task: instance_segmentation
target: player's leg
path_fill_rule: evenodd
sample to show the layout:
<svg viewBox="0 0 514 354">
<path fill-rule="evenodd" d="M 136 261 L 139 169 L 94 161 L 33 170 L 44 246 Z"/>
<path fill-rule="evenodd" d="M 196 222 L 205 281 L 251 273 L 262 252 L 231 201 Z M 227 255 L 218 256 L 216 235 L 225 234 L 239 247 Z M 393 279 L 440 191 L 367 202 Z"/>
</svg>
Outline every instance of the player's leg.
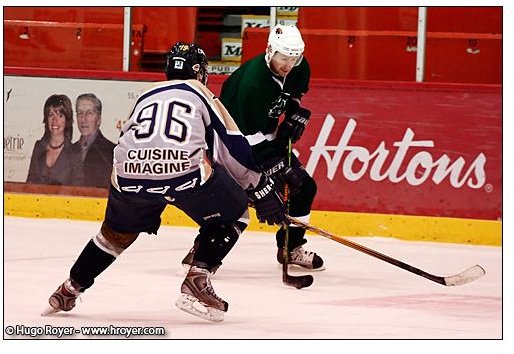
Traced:
<svg viewBox="0 0 514 354">
<path fill-rule="evenodd" d="M 123 194 L 111 186 L 109 194 L 105 219 L 100 230 L 86 245 L 70 270 L 70 276 L 51 296 L 49 300 L 50 307 L 47 312 L 70 311 L 75 305 L 75 301 L 78 296 L 93 285 L 95 278 L 108 268 L 120 254 L 126 250 L 136 239 L 140 232 L 156 233 L 160 225 L 160 215 L 167 204 L 161 199 L 143 199 L 131 194 Z"/>
<path fill-rule="evenodd" d="M 214 173 L 204 186 L 193 192 L 175 199 L 173 203 L 187 214 L 201 226 L 197 240 L 197 248 L 192 257 L 192 264 L 181 286 L 181 294 L 176 303 L 177 307 L 196 316 L 213 321 L 222 321 L 224 312 L 228 310 L 228 303 L 216 295 L 210 280 L 212 273 L 221 265 L 222 261 L 236 243 L 240 234 L 246 227 L 249 221 L 249 217 L 247 208 L 248 200 L 247 195 L 237 183 L 221 168 L 217 168 Z"/>
<path fill-rule="evenodd" d="M 182 268 L 179 272 L 183 272 L 187 273 L 192 264 L 193 260 L 194 254 L 198 248 L 199 244 L 199 239 L 200 235 L 198 234 L 195 239 L 193 245 L 188 252 L 181 262 Z M 217 269 L 214 269 L 213 272 L 214 274 Z"/>
<path fill-rule="evenodd" d="M 218 214 L 218 210 L 223 210 L 224 218 L 225 222 L 230 222 L 239 213 L 247 209 L 248 198 L 246 194 L 241 188 L 227 173 L 224 169 L 217 167 L 215 172 L 208 183 L 209 193 L 199 192 L 198 203 L 191 204 L 191 198 L 186 197 L 178 198 L 173 204 L 185 211 L 188 215 L 200 225 L 204 225 L 208 221 L 212 222 L 216 219 L 211 216 Z M 206 233 L 201 230 L 194 240 L 194 244 L 183 259 L 182 264 L 185 273 L 187 273 L 192 264 L 194 256 L 200 245 L 200 238 L 205 237 Z M 241 219 L 235 223 L 240 233 L 246 228 L 249 222 L 249 215 L 245 214 Z M 214 274 L 221 264 L 221 260 L 211 268 L 211 272 Z M 241 204 L 238 210 L 237 204 Z M 213 193 L 219 194 L 216 197 Z M 220 220 L 215 221 L 219 224 Z M 233 202 L 237 199 L 237 203 Z M 190 206 L 195 205 L 195 207 Z"/>
<path fill-rule="evenodd" d="M 288 249 L 290 252 L 289 260 L 290 264 L 298 266 L 305 270 L 324 270 L 322 258 L 314 252 L 307 251 L 302 247 L 307 241 L 305 238 L 305 229 L 292 224 L 289 226 Z M 309 221 L 312 204 L 317 191 L 317 187 L 314 179 L 303 169 L 303 174 L 301 187 L 291 193 L 289 214 L 294 217 L 303 221 Z M 285 234 L 285 230 L 282 226 L 276 233 L 277 249 L 277 260 L 281 265 L 283 262 L 283 249 Z M 296 163 L 299 164 L 298 160 L 294 157 Z"/>
</svg>

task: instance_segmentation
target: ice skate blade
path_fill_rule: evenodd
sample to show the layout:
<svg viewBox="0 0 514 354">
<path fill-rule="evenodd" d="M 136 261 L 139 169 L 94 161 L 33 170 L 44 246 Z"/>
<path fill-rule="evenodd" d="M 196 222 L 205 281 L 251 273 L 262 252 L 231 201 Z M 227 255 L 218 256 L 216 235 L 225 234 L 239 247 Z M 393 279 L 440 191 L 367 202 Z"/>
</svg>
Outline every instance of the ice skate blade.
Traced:
<svg viewBox="0 0 514 354">
<path fill-rule="evenodd" d="M 288 272 L 297 273 L 307 273 L 324 271 L 325 270 L 325 266 L 323 265 L 322 267 L 314 269 L 307 268 L 294 264 L 288 264 Z M 282 269 L 282 264 L 278 264 L 278 267 L 281 271 Z"/>
<path fill-rule="evenodd" d="M 59 312 L 61 312 L 61 310 L 60 309 L 56 309 L 51 306 L 48 306 L 47 308 L 42 311 L 41 316 L 50 316 Z"/>
<path fill-rule="evenodd" d="M 175 304 L 177 308 L 181 309 L 181 310 L 190 314 L 209 321 L 216 322 L 222 322 L 224 319 L 224 312 L 220 310 L 210 307 L 205 306 L 198 301 L 198 299 L 193 296 L 186 294 L 182 293 L 177 300 Z"/>
</svg>

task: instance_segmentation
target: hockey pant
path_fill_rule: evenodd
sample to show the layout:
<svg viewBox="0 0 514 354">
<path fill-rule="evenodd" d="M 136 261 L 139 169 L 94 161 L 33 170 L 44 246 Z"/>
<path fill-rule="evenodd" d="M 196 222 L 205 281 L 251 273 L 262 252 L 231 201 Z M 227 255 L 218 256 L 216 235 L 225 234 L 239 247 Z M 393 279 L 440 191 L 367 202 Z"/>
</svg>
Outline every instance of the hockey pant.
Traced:
<svg viewBox="0 0 514 354">
<path fill-rule="evenodd" d="M 309 218 L 312 204 L 317 191 L 317 187 L 313 178 L 306 172 L 305 172 L 303 177 L 301 186 L 297 192 L 290 195 L 289 200 L 290 206 L 289 211 L 289 215 L 297 218 L 304 219 Z M 289 225 L 288 249 L 291 250 L 308 242 L 304 238 L 306 230 L 294 225 Z M 284 245 L 285 229 L 282 227 L 277 231 L 276 236 L 277 247 L 283 247 Z"/>
<path fill-rule="evenodd" d="M 109 194 L 105 219 L 100 232 L 89 241 L 70 270 L 70 277 L 79 284 L 82 291 L 92 286 L 96 277 L 109 267 L 119 255 L 135 241 L 140 232 L 152 233 L 156 234 L 161 222 L 161 215 L 167 204 L 174 204 L 200 225 L 199 247 L 194 257 L 194 262 L 199 266 L 210 269 L 220 265 L 222 261 L 237 241 L 240 233 L 244 230 L 249 222 L 247 206 L 248 200 L 246 193 L 224 169 L 217 167 L 206 183 L 194 189 L 184 191 L 172 197 L 170 202 L 163 197 L 149 198 L 142 198 L 133 193 L 123 193 L 111 186 Z"/>
</svg>

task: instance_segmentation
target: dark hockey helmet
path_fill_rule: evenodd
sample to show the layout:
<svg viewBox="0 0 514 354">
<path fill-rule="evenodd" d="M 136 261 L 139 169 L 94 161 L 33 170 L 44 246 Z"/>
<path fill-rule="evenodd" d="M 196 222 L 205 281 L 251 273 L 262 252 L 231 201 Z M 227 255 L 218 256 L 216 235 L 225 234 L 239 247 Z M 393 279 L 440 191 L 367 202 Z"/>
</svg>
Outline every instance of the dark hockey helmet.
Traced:
<svg viewBox="0 0 514 354">
<path fill-rule="evenodd" d="M 185 79 L 196 79 L 206 86 L 208 77 L 207 68 L 208 62 L 205 53 L 197 44 L 193 43 L 177 42 L 171 49 L 167 55 L 166 62 L 166 75 L 168 80 Z"/>
</svg>

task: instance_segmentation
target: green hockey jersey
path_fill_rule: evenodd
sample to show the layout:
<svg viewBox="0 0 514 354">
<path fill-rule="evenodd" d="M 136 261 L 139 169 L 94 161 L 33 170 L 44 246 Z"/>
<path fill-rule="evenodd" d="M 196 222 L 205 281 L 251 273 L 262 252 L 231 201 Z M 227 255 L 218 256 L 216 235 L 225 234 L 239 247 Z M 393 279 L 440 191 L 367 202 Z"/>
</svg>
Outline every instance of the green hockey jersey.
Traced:
<svg viewBox="0 0 514 354">
<path fill-rule="evenodd" d="M 225 106 L 252 147 L 254 157 L 258 163 L 266 160 L 271 156 L 276 156 L 278 147 L 275 143 L 275 134 L 281 114 L 285 111 L 288 101 L 294 97 L 300 99 L 308 90 L 310 75 L 310 66 L 304 57 L 299 65 L 294 67 L 284 79 L 273 74 L 265 62 L 264 53 L 250 60 L 237 69 L 223 84 L 220 99 Z"/>
</svg>

